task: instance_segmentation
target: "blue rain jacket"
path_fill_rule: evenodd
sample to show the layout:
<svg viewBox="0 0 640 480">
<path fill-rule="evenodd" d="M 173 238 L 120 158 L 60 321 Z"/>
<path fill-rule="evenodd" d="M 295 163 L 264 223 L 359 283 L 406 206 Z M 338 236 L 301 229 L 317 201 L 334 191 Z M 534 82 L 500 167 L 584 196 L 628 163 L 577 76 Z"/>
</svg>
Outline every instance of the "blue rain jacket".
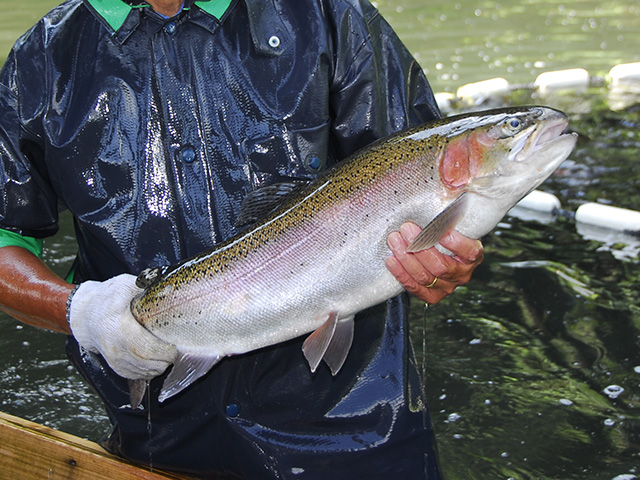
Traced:
<svg viewBox="0 0 640 480">
<path fill-rule="evenodd" d="M 124 272 L 136 274 L 145 268 L 176 263 L 236 234 L 234 223 L 245 194 L 269 183 L 311 178 L 356 150 L 387 134 L 440 116 L 430 88 L 420 68 L 378 12 L 365 0 L 238 0 L 186 1 L 182 12 L 173 18 L 163 18 L 142 2 L 115 0 L 69 0 L 48 14 L 17 42 L 0 74 L 0 228 L 37 239 L 56 233 L 59 209 L 68 209 L 74 218 L 79 250 L 75 268 L 76 281 L 105 279 Z M 208 375 L 179 395 L 159 405 L 157 397 L 163 377 L 153 381 L 143 410 L 130 410 L 126 381 L 114 374 L 100 357 L 84 353 L 70 337 L 68 349 L 71 359 L 102 398 L 114 427 L 106 444 L 111 451 L 135 461 L 203 476 L 224 474 L 247 478 L 439 478 L 430 423 L 408 337 L 406 296 L 400 296 L 358 315 L 353 346 L 342 371 L 334 378 L 324 366 L 312 375 L 301 352 L 301 339 L 221 361 Z"/>
</svg>

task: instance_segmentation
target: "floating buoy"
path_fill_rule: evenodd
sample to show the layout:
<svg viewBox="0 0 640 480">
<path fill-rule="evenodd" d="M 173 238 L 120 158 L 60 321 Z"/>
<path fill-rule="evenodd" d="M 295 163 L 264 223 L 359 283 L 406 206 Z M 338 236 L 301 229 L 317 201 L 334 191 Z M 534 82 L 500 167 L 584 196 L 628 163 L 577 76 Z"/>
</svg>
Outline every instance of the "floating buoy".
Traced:
<svg viewBox="0 0 640 480">
<path fill-rule="evenodd" d="M 620 88 L 629 85 L 640 85 L 640 61 L 635 63 L 620 64 L 613 67 L 610 71 L 608 75 L 610 82 L 611 88 Z"/>
<path fill-rule="evenodd" d="M 575 217 L 577 222 L 625 232 L 640 232 L 640 212 L 612 206 L 595 203 L 586 203 L 577 208 Z"/>
<path fill-rule="evenodd" d="M 479 105 L 486 101 L 487 99 L 503 97 L 509 93 L 509 84 L 507 80 L 503 78 L 495 78 L 487 80 L 464 85 L 458 88 L 456 96 L 470 105 Z"/>
<path fill-rule="evenodd" d="M 609 104 L 612 111 L 620 111 L 638 103 L 640 99 L 640 62 L 634 63 L 620 64 L 613 67 L 608 74 L 609 86 Z"/>
<path fill-rule="evenodd" d="M 578 91 L 587 89 L 590 82 L 590 78 L 589 74 L 585 69 L 579 68 L 564 70 L 557 71 L 545 72 L 539 75 L 535 81 L 535 85 L 541 94 L 547 93 L 552 91 L 565 90 L 574 90 Z"/>
<path fill-rule="evenodd" d="M 561 203 L 555 195 L 538 190 L 534 190 L 517 203 L 509 212 L 509 215 L 525 221 L 535 221 L 543 224 L 547 224 L 553 222 L 557 213 L 560 211 Z"/>
<path fill-rule="evenodd" d="M 454 94 L 447 92 L 439 92 L 434 95 L 437 104 L 440 110 L 446 114 L 453 110 L 453 104 L 457 98 Z"/>
<path fill-rule="evenodd" d="M 537 211 L 551 213 L 557 212 L 561 208 L 561 203 L 557 197 L 550 193 L 538 190 L 534 190 L 522 199 L 516 206 L 520 208 L 524 208 Z"/>
</svg>

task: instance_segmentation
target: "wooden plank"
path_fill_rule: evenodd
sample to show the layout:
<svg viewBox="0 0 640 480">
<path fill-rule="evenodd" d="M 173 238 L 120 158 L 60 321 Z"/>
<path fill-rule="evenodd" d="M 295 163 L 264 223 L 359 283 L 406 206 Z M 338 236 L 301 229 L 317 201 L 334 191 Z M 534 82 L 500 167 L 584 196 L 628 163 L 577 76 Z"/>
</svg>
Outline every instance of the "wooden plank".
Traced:
<svg viewBox="0 0 640 480">
<path fill-rule="evenodd" d="M 163 479 L 182 480 L 191 477 L 158 471 L 149 471 L 147 467 L 141 467 L 108 453 L 96 443 L 32 422 L 0 412 L 0 478 L 39 479 L 79 479 L 112 478 L 120 480 L 159 480 Z"/>
</svg>

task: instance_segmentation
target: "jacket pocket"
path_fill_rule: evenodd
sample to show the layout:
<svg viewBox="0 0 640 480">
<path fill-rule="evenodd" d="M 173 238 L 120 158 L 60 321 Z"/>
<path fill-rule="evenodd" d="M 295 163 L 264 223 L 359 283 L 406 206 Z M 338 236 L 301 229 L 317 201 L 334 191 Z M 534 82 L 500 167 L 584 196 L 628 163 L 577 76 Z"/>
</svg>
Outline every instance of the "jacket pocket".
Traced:
<svg viewBox="0 0 640 480">
<path fill-rule="evenodd" d="M 268 136 L 252 138 L 245 140 L 243 145 L 251 171 L 254 187 L 296 179 L 313 179 L 321 172 L 327 168 L 328 145 L 329 135 L 329 121 L 319 126 L 299 129 L 291 129 L 285 124 L 274 125 L 271 129 L 273 133 Z"/>
</svg>

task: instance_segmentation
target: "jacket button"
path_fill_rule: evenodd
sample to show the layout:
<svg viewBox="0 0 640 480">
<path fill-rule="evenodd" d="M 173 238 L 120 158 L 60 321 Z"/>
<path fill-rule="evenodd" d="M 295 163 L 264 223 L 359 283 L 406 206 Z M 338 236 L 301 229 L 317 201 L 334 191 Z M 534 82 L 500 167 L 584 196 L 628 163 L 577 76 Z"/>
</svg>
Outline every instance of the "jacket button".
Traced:
<svg viewBox="0 0 640 480">
<path fill-rule="evenodd" d="M 194 147 L 187 145 L 180 150 L 179 154 L 182 161 L 189 164 L 194 162 L 194 161 L 196 157 L 196 153 Z"/>
<path fill-rule="evenodd" d="M 320 157 L 316 154 L 311 153 L 313 154 L 310 154 L 306 157 L 305 162 L 307 169 L 313 171 L 311 172 L 315 172 L 320 169 L 322 165 L 322 161 Z"/>
<path fill-rule="evenodd" d="M 226 412 L 227 416 L 231 417 L 235 417 L 238 416 L 239 412 L 239 406 L 234 403 L 230 403 L 226 408 Z"/>
<path fill-rule="evenodd" d="M 171 21 L 164 25 L 165 32 L 171 35 L 173 35 L 177 30 L 177 26 L 175 22 L 173 21 Z"/>
</svg>

